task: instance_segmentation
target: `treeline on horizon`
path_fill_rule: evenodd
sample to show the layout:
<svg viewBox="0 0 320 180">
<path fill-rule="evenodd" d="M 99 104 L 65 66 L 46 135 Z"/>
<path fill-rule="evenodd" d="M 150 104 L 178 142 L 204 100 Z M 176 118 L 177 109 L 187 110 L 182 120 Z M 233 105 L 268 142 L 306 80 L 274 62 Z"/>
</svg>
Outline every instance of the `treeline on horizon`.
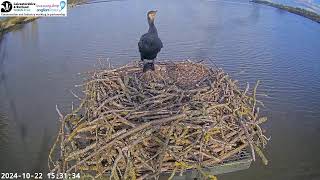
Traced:
<svg viewBox="0 0 320 180">
<path fill-rule="evenodd" d="M 3 34 L 12 30 L 21 28 L 23 25 L 29 22 L 33 21 L 39 17 L 5 17 L 7 18 L 3 18 L 0 22 L 0 38 L 1 38 Z"/>
<path fill-rule="evenodd" d="M 263 4 L 280 9 L 296 14 L 307 18 L 319 23 L 320 23 L 320 15 L 316 13 L 302 8 L 289 6 L 276 3 L 270 2 L 271 1 L 261 0 L 251 0 L 251 2 L 262 4 Z"/>
</svg>

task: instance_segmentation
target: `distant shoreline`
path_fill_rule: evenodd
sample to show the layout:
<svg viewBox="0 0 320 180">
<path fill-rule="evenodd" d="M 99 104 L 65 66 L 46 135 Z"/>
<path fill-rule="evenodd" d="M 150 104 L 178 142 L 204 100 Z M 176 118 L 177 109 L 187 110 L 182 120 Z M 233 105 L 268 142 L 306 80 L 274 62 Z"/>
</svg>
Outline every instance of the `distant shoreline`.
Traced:
<svg viewBox="0 0 320 180">
<path fill-rule="evenodd" d="M 28 23 L 37 19 L 39 17 L 8 17 L 1 20 L 0 21 L 0 37 L 6 33 L 11 31 L 12 30 L 20 27 L 27 23 Z"/>
<path fill-rule="evenodd" d="M 304 17 L 309 19 L 318 23 L 320 23 L 320 15 L 314 12 L 306 10 L 301 8 L 289 6 L 279 4 L 271 2 L 264 0 L 251 0 L 251 2 L 262 4 L 273 7 L 290 12 Z"/>
</svg>

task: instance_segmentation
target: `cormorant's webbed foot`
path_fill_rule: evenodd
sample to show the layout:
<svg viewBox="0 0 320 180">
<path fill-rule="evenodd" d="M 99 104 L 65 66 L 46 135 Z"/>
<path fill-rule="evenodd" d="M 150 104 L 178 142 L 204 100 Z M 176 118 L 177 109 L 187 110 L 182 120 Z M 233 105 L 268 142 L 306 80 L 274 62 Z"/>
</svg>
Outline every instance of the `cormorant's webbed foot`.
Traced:
<svg viewBox="0 0 320 180">
<path fill-rule="evenodd" d="M 146 71 L 150 70 L 154 71 L 155 70 L 154 63 L 145 63 L 143 67 L 143 72 L 148 72 Z"/>
</svg>

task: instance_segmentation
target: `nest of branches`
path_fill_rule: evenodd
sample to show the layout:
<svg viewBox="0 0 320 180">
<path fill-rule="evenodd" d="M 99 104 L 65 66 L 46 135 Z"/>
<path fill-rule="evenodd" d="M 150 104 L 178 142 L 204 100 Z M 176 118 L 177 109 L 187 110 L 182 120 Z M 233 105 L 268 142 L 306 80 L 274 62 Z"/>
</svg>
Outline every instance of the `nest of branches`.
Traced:
<svg viewBox="0 0 320 180">
<path fill-rule="evenodd" d="M 108 176 L 112 179 L 141 179 L 158 178 L 161 173 L 171 173 L 170 179 L 177 173 L 181 173 L 188 169 L 197 169 L 207 177 L 211 176 L 201 170 L 201 168 L 213 166 L 246 149 L 250 151 L 254 160 L 257 153 L 267 165 L 267 161 L 262 152 L 268 140 L 260 126 L 268 118 L 259 116 L 259 106 L 263 106 L 262 102 L 256 100 L 256 91 L 258 82 L 251 92 L 248 85 L 243 91 L 239 87 L 237 81 L 231 79 L 228 74 L 219 69 L 214 69 L 204 64 L 187 61 L 173 63 L 169 62 L 156 64 L 156 70 L 142 73 L 141 66 L 137 63 L 132 63 L 119 68 L 99 70 L 92 73 L 90 78 L 83 86 L 83 91 L 85 95 L 81 100 L 80 105 L 69 114 L 63 116 L 57 108 L 60 115 L 61 127 L 57 138 L 51 150 L 49 157 L 49 169 L 53 172 L 82 172 L 96 178 Z"/>
</svg>

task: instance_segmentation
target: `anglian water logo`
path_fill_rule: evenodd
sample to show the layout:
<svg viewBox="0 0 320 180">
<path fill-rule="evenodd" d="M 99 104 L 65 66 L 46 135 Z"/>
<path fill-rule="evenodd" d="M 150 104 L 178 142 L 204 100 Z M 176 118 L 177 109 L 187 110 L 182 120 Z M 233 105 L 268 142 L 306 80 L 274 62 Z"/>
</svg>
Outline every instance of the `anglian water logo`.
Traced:
<svg viewBox="0 0 320 180">
<path fill-rule="evenodd" d="M 12 9 L 12 3 L 8 1 L 4 1 L 1 5 L 2 7 L 1 8 L 1 12 L 10 12 Z"/>
<path fill-rule="evenodd" d="M 60 9 L 61 7 L 60 12 L 63 8 L 64 10 L 64 8 L 66 4 L 66 2 L 64 1 L 60 1 Z"/>
</svg>

